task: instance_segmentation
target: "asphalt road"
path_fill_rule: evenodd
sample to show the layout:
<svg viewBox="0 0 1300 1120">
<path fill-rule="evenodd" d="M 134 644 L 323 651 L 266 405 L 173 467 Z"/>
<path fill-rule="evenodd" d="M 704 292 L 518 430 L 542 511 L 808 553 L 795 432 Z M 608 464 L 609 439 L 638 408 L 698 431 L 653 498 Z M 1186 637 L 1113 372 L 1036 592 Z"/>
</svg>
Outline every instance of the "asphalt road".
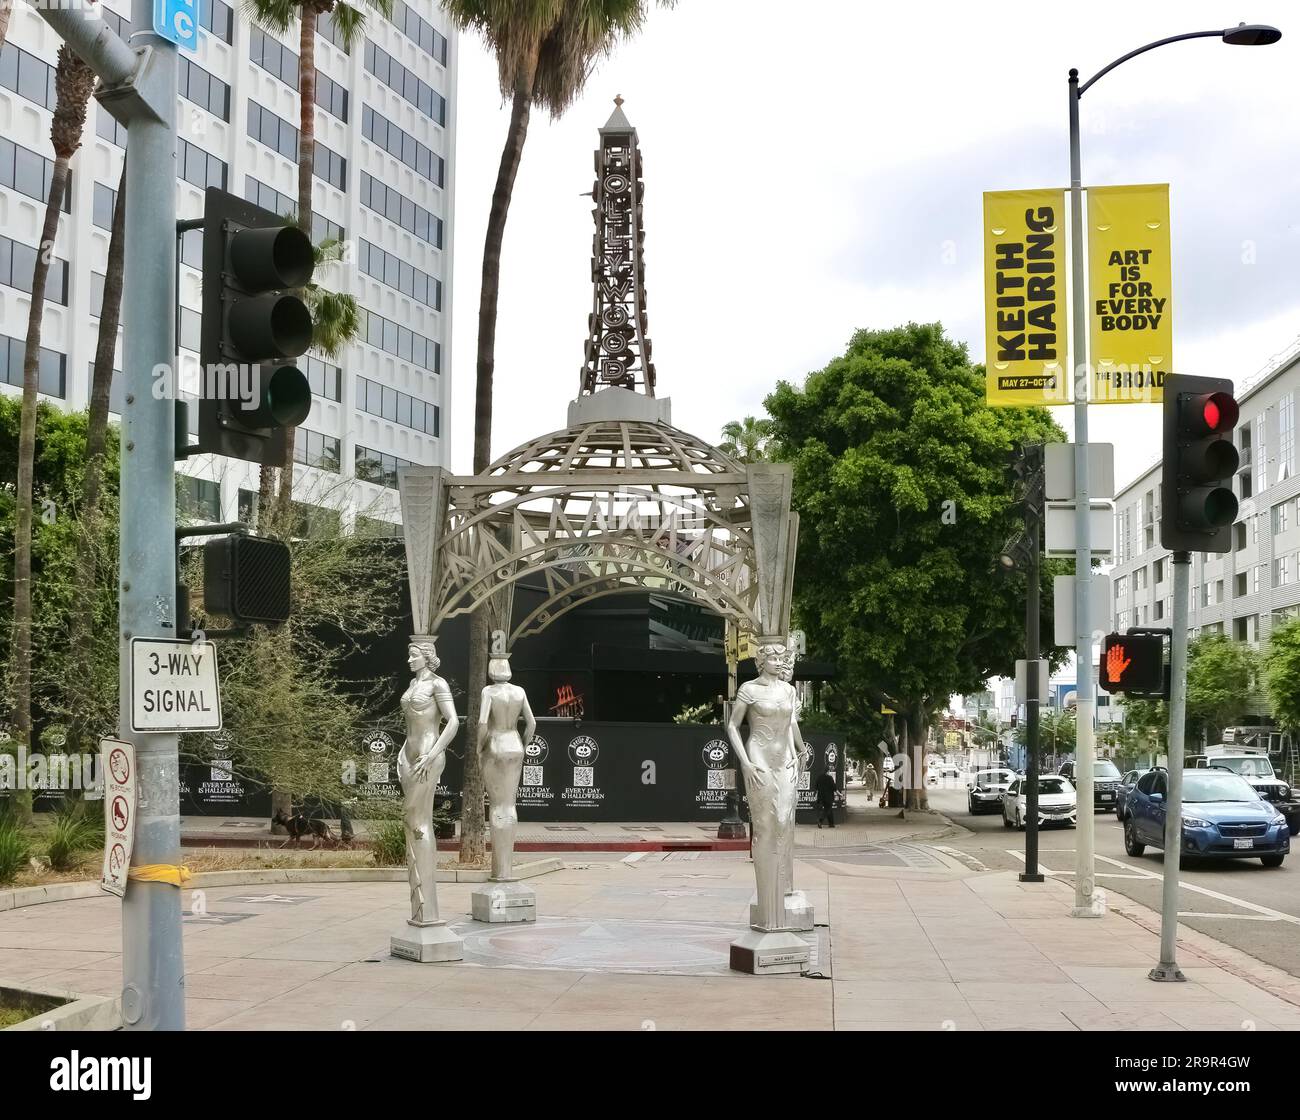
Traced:
<svg viewBox="0 0 1300 1120">
<path fill-rule="evenodd" d="M 1291 974 L 1300 977 L 1300 837 L 1292 837 L 1293 853 L 1280 868 L 1265 869 L 1258 859 L 1240 859 L 1182 869 L 1178 907 L 1181 922 Z M 1112 811 L 1095 813 L 1095 842 L 1097 885 L 1106 891 L 1122 894 L 1158 912 L 1161 907 L 1163 859 L 1161 851 L 1149 848 L 1142 857 L 1129 857 L 1124 850 L 1121 826 Z M 1024 834 L 1004 828 L 1000 814 L 970 816 L 964 782 L 955 788 L 929 790 L 931 805 L 974 834 L 944 842 L 946 846 L 966 852 L 991 869 L 1023 869 Z M 1040 870 L 1073 880 L 1076 830 L 1054 826 L 1039 832 Z"/>
</svg>

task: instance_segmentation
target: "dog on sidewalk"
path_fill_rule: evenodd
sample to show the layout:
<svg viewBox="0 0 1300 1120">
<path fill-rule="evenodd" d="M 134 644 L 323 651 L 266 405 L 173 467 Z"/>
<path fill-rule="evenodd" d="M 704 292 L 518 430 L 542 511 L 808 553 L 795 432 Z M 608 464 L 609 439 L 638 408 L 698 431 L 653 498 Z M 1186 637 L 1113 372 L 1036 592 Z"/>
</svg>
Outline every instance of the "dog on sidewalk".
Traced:
<svg viewBox="0 0 1300 1120">
<path fill-rule="evenodd" d="M 313 838 L 310 850 L 315 850 L 321 842 L 331 843 L 337 848 L 339 843 L 326 821 L 319 818 L 309 818 L 301 813 L 296 813 L 291 816 L 286 815 L 283 811 L 278 811 L 273 818 L 273 824 L 283 826 L 288 834 L 288 839 L 279 846 L 284 848 L 291 842 L 298 848 L 302 839 L 309 835 Z"/>
</svg>

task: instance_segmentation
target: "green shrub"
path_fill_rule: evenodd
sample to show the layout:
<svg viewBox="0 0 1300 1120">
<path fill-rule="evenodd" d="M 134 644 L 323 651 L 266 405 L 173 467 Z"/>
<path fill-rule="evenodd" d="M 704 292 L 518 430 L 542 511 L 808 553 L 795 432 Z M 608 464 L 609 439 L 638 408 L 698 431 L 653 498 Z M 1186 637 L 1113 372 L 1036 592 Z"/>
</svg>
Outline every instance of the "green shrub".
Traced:
<svg viewBox="0 0 1300 1120">
<path fill-rule="evenodd" d="M 27 833 L 19 826 L 10 813 L 4 811 L 0 816 L 0 885 L 13 882 L 19 872 L 28 865 L 31 854 L 30 844 Z"/>
<path fill-rule="evenodd" d="M 372 845 L 372 853 L 376 866 L 383 867 L 403 866 L 406 862 L 406 842 L 403 822 L 395 817 L 372 822 L 368 832 Z"/>
<path fill-rule="evenodd" d="M 60 808 L 49 834 L 47 856 L 51 868 L 58 871 L 71 870 L 78 864 L 80 855 L 103 845 L 104 833 L 102 813 L 98 804 L 78 801 L 66 804 Z"/>
</svg>

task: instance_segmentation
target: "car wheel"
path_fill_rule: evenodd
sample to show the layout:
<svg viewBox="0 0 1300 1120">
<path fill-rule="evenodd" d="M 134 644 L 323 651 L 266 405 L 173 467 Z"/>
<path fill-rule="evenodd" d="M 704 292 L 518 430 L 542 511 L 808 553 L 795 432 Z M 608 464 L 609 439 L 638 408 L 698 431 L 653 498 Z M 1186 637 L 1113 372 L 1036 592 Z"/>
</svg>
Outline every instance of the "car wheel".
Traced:
<svg viewBox="0 0 1300 1120">
<path fill-rule="evenodd" d="M 1274 868 L 1282 866 L 1285 856 L 1280 854 L 1269 855 L 1261 856 L 1261 862 L 1265 868 Z"/>
<path fill-rule="evenodd" d="M 1138 841 L 1134 821 L 1130 816 L 1124 825 L 1124 845 L 1127 854 L 1132 857 L 1141 857 L 1145 851 L 1145 845 Z"/>
<path fill-rule="evenodd" d="M 968 811 L 971 816 L 977 815 L 975 803 L 973 798 L 968 798 Z"/>
</svg>

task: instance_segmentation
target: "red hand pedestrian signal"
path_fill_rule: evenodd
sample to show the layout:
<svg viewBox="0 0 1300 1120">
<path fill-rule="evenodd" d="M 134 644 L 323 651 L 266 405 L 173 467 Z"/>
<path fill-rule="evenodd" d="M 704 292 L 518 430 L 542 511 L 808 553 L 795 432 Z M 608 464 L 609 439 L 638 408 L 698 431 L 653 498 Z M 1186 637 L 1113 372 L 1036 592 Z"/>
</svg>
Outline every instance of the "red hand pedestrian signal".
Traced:
<svg viewBox="0 0 1300 1120">
<path fill-rule="evenodd" d="M 1131 665 L 1132 659 L 1125 656 L 1125 649 L 1123 645 L 1117 644 L 1108 649 L 1106 655 L 1106 673 L 1108 681 L 1117 684 L 1122 681 L 1124 671 Z"/>
<path fill-rule="evenodd" d="M 1163 696 L 1165 688 L 1164 642 L 1162 634 L 1114 634 L 1106 635 L 1099 673 L 1099 688 L 1110 693 L 1128 693 L 1138 695 Z"/>
</svg>

